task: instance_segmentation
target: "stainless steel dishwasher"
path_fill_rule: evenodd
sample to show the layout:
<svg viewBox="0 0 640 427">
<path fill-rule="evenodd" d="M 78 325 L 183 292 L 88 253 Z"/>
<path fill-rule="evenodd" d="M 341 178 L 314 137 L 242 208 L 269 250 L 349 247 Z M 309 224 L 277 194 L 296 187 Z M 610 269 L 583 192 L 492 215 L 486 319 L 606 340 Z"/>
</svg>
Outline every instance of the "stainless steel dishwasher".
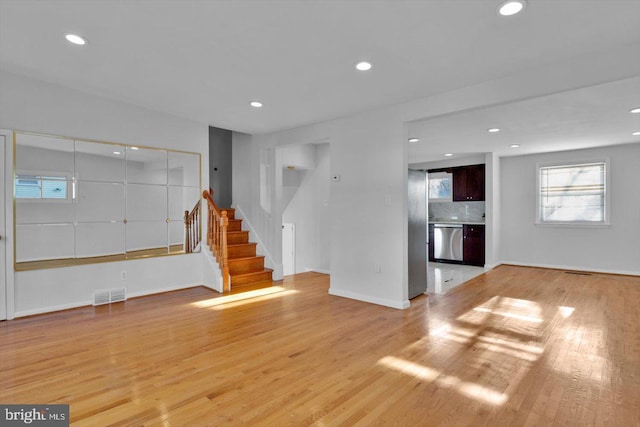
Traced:
<svg viewBox="0 0 640 427">
<path fill-rule="evenodd" d="M 437 259 L 446 260 L 463 261 L 463 224 L 440 224 L 436 223 L 434 226 L 434 258 Z"/>
</svg>

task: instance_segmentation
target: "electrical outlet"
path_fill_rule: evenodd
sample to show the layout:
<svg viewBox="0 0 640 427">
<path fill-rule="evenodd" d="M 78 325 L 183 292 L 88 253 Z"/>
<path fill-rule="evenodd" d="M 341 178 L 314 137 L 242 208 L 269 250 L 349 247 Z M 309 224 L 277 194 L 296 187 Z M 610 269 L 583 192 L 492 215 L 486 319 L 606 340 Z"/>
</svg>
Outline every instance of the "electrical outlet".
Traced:
<svg viewBox="0 0 640 427">
<path fill-rule="evenodd" d="M 120 275 L 122 281 L 123 280 L 127 280 L 127 273 L 126 271 L 122 271 Z"/>
<path fill-rule="evenodd" d="M 380 264 L 376 264 L 375 267 L 375 273 L 381 273 L 382 269 L 381 270 L 381 266 Z"/>
</svg>

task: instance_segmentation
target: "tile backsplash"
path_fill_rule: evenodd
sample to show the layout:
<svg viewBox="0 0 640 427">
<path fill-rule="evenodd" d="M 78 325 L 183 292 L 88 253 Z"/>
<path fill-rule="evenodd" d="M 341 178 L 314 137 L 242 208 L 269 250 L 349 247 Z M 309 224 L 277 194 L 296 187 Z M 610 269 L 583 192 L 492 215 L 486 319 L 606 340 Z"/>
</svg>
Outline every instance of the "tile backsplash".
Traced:
<svg viewBox="0 0 640 427">
<path fill-rule="evenodd" d="M 454 220 L 480 222 L 484 222 L 485 206 L 484 200 L 479 202 L 433 202 L 428 204 L 429 216 L 429 220 Z"/>
</svg>

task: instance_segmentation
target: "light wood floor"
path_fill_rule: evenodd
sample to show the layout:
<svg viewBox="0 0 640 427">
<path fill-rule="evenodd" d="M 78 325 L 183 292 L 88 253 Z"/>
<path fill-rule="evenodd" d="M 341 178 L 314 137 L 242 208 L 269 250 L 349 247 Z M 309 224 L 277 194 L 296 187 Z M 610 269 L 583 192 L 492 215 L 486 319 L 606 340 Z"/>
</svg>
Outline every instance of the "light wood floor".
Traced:
<svg viewBox="0 0 640 427">
<path fill-rule="evenodd" d="M 561 271 L 501 266 L 443 295 L 421 296 L 413 300 L 409 310 L 397 310 L 327 295 L 329 276 L 313 273 L 297 275 L 268 290 L 222 297 L 203 287 L 130 300 L 109 306 L 90 307 L 0 323 L 0 403 L 70 403 L 73 426 L 224 426 L 336 426 L 435 426 L 440 425 L 487 426 L 640 426 L 640 277 L 569 274 Z"/>
</svg>

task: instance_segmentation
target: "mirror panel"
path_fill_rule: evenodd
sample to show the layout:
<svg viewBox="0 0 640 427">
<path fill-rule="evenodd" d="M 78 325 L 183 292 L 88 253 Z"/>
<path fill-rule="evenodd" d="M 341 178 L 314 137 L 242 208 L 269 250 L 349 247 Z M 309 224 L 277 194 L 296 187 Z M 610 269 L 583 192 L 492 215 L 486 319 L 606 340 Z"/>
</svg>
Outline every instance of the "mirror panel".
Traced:
<svg viewBox="0 0 640 427">
<path fill-rule="evenodd" d="M 128 183 L 167 185 L 167 152 L 163 150 L 151 149 L 136 147 L 127 147 L 126 154 L 126 178 Z"/>
<path fill-rule="evenodd" d="M 200 161 L 199 156 L 189 153 L 169 152 L 168 155 L 169 185 L 183 186 L 200 187 Z"/>
<path fill-rule="evenodd" d="M 133 221 L 156 220 L 165 221 L 167 218 L 167 186 L 130 184 L 127 187 L 127 221 Z"/>
<path fill-rule="evenodd" d="M 83 141 L 75 141 L 75 179 L 81 181 L 95 181 L 125 183 L 125 146 L 112 144 L 98 144 L 93 142 Z"/>
<path fill-rule="evenodd" d="M 78 182 L 76 217 L 77 222 L 94 222 L 117 221 L 122 222 L 125 218 L 125 188 L 124 184 L 114 183 L 90 182 Z"/>
<path fill-rule="evenodd" d="M 183 211 L 192 209 L 200 199 L 200 154 L 73 139 L 53 136 L 14 132 L 15 150 L 15 221 L 16 229 L 15 250 L 16 254 L 15 265 L 17 271 L 91 263 L 151 256 L 184 253 L 185 224 Z M 196 234 L 202 235 L 199 227 Z"/>
<path fill-rule="evenodd" d="M 62 177 L 61 179 L 71 180 L 73 176 L 74 166 L 74 140 L 40 135 L 22 134 L 16 134 L 16 149 L 15 153 L 16 175 L 42 175 L 52 177 Z"/>
<path fill-rule="evenodd" d="M 76 244 L 76 256 L 79 258 L 105 256 L 117 254 L 124 254 L 125 250 L 124 246 L 125 238 L 125 224 L 121 222 L 99 222 L 97 223 L 81 223 L 77 224 L 75 232 Z"/>
<path fill-rule="evenodd" d="M 31 224 L 54 223 L 74 223 L 74 204 L 70 201 L 66 202 L 33 200 L 23 199 L 16 199 L 16 214 L 15 218 L 16 224 Z M 71 187 L 71 182 L 64 184 Z"/>
<path fill-rule="evenodd" d="M 191 212 L 198 201 L 200 196 L 199 188 L 195 187 L 182 187 L 168 186 L 168 195 L 169 217 L 172 221 L 184 220 L 185 211 Z"/>
<path fill-rule="evenodd" d="M 24 262 L 57 259 L 74 258 L 74 224 L 26 224 L 16 226 L 16 262 Z"/>
<path fill-rule="evenodd" d="M 169 239 L 170 251 L 173 253 L 178 252 L 184 250 L 185 232 L 185 227 L 183 221 L 169 221 Z"/>
<path fill-rule="evenodd" d="M 166 221 L 142 221 L 140 222 L 128 222 L 126 229 L 126 250 L 128 254 L 132 252 L 138 252 L 138 255 L 164 254 L 168 253 L 167 244 L 167 225 Z"/>
</svg>

